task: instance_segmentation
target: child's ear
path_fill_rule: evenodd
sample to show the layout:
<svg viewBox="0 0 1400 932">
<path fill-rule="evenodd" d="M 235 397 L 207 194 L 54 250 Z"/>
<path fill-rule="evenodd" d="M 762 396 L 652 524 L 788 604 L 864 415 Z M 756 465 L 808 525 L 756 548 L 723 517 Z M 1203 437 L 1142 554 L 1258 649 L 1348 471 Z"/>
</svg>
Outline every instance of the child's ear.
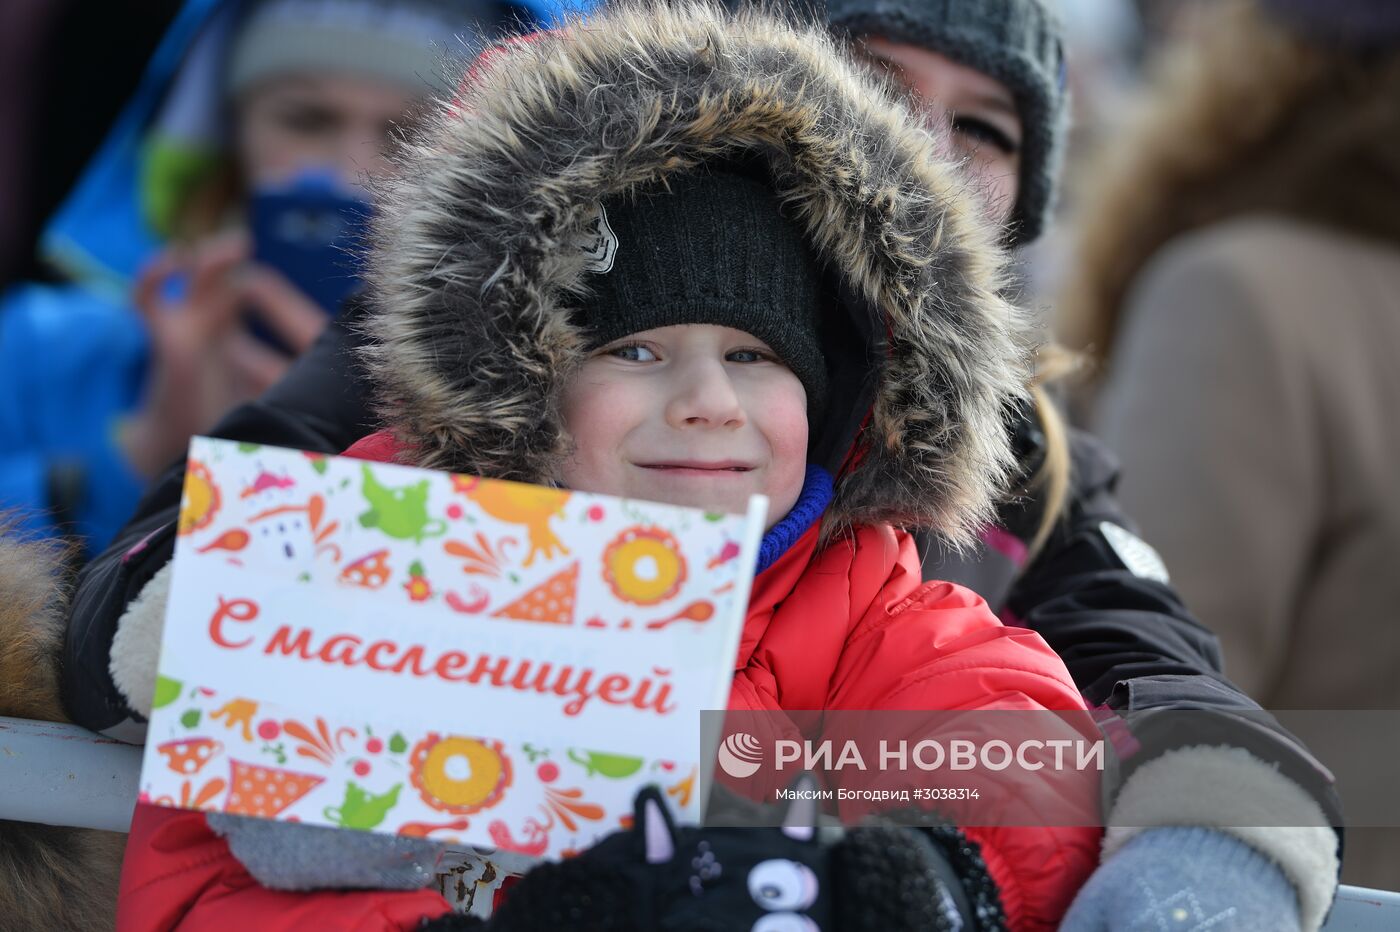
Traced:
<svg viewBox="0 0 1400 932">
<path fill-rule="evenodd" d="M 784 815 L 781 830 L 788 837 L 801 842 L 814 842 L 817 817 L 816 782 L 811 773 L 803 772 L 791 786 L 791 801 Z"/>
<path fill-rule="evenodd" d="M 646 864 L 657 864 L 669 862 L 674 856 L 676 848 L 676 834 L 674 825 L 663 795 L 657 787 L 651 784 L 638 793 L 634 803 L 634 827 L 641 835 L 644 845 Z"/>
</svg>

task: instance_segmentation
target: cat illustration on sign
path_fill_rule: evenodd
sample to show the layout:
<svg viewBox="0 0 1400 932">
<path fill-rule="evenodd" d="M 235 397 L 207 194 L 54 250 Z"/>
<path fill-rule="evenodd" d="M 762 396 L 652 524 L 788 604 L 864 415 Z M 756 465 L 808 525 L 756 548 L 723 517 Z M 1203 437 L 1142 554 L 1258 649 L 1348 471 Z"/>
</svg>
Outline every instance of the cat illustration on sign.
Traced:
<svg viewBox="0 0 1400 932">
<path fill-rule="evenodd" d="M 391 488 L 377 481 L 369 466 L 362 466 L 363 482 L 362 493 L 370 508 L 357 518 L 364 528 L 376 528 L 389 537 L 421 543 L 425 538 L 438 536 L 446 532 L 447 526 L 444 520 L 427 516 L 427 502 L 430 481 L 424 480 L 399 488 Z"/>
</svg>

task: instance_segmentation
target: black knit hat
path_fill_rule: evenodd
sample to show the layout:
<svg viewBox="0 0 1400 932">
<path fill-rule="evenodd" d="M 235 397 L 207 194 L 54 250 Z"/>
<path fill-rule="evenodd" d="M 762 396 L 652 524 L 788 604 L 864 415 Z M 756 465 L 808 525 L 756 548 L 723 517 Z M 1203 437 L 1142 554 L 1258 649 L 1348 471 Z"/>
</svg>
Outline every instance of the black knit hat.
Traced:
<svg viewBox="0 0 1400 932">
<path fill-rule="evenodd" d="M 701 170 L 671 178 L 666 188 L 649 188 L 605 200 L 582 245 L 590 257 L 589 294 L 584 300 L 579 320 L 599 346 L 636 332 L 679 324 L 713 324 L 747 331 L 767 344 L 797 376 L 805 388 L 810 421 L 819 418 L 826 399 L 828 375 L 819 334 L 828 300 L 819 260 L 797 225 L 785 215 L 774 189 L 742 169 Z"/>
<path fill-rule="evenodd" d="M 1053 206 L 1066 118 L 1066 64 L 1061 25 L 1044 0 L 825 0 L 828 21 L 834 29 L 855 36 L 877 34 L 897 42 L 906 42 L 944 55 L 1000 81 L 1013 91 L 1023 130 L 1018 198 L 1013 215 L 1009 241 L 1018 245 L 1038 238 Z"/>
</svg>

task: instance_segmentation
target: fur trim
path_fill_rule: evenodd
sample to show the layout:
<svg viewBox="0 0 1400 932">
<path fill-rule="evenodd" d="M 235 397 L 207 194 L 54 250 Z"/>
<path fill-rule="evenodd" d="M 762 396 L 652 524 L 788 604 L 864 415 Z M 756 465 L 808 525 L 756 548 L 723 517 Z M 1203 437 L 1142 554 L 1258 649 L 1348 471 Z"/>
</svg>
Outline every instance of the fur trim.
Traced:
<svg viewBox="0 0 1400 932">
<path fill-rule="evenodd" d="M 119 873 L 127 836 L 115 833 L 0 820 L 0 925 L 7 929 L 65 932 L 99 932 L 114 929 Z"/>
<path fill-rule="evenodd" d="M 97 932 L 114 926 L 117 883 L 125 838 L 115 833 L 0 820 L 0 926 L 7 928 Z M 0 715 L 45 721 L 66 722 L 58 685 L 58 665 L 64 630 L 65 587 L 61 569 L 63 548 L 47 543 L 25 543 L 5 536 L 8 529 L 0 524 Z"/>
<path fill-rule="evenodd" d="M 45 721 L 68 722 L 60 697 L 58 666 L 63 641 L 66 594 L 62 571 L 64 552 L 60 546 L 45 542 L 25 542 L 6 536 L 10 529 L 0 522 L 0 715 Z"/>
<path fill-rule="evenodd" d="M 1337 837 L 1320 806 L 1297 784 L 1270 765 L 1240 748 L 1197 746 L 1170 751 L 1137 769 L 1124 785 L 1112 807 L 1103 843 L 1103 857 L 1105 861 L 1135 836 L 1151 827 L 1180 825 L 1212 827 L 1233 834 L 1278 864 L 1297 890 L 1303 932 L 1319 929 L 1330 907 L 1338 885 Z M 1267 824 L 1288 821 L 1285 827 Z"/>
<path fill-rule="evenodd" d="M 173 572 L 173 561 L 164 565 L 139 592 L 119 618 L 109 657 L 109 667 L 114 683 L 131 709 L 147 719 L 151 716 L 163 628 Z"/>
<path fill-rule="evenodd" d="M 873 409 L 859 444 L 858 464 L 839 475 L 827 531 L 870 523 L 933 527 L 958 544 L 984 519 L 1013 462 L 1003 412 L 1025 394 L 1028 322 L 1000 296 L 1005 270 L 995 231 L 936 137 L 824 31 L 753 10 L 733 14 L 698 1 L 655 6 L 633 1 L 479 58 L 457 102 L 406 149 L 405 164 L 384 190 L 371 261 L 372 333 L 379 341 L 366 355 L 389 424 L 419 465 L 539 483 L 553 482 L 570 445 L 559 412 L 560 387 L 583 358 L 586 342 L 569 314 L 586 295 L 585 259 L 571 246 L 598 201 L 718 160 L 744 155 L 763 159 L 782 198 L 819 253 L 840 273 L 885 342 Z"/>
</svg>

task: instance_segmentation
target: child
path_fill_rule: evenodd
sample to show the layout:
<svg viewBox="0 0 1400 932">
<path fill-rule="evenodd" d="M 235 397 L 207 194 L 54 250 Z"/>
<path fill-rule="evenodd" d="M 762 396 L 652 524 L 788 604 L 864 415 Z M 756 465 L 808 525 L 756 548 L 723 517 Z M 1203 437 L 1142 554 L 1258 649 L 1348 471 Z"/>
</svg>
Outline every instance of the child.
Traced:
<svg viewBox="0 0 1400 932">
<path fill-rule="evenodd" d="M 488 58 L 413 151 L 384 203 L 373 265 L 376 344 L 369 360 L 390 429 L 356 445 L 353 454 L 503 478 L 733 510 L 755 491 L 769 496 L 771 512 L 729 699 L 733 709 L 1083 709 L 1082 701 L 1059 660 L 1032 631 L 1003 628 L 977 596 L 950 584 L 922 584 L 912 540 L 897 526 L 933 526 L 958 543 L 985 517 L 1013 459 L 1001 413 L 1024 394 L 1023 320 L 1002 298 L 996 232 L 939 153 L 939 142 L 817 30 L 798 30 L 757 13 L 728 18 L 703 5 L 668 9 L 620 8 Z M 424 890 L 293 893 L 290 886 L 352 885 L 334 874 L 355 837 L 328 836 L 324 853 L 293 852 L 265 827 L 215 819 L 216 835 L 201 814 L 137 807 L 118 911 L 127 928 L 410 927 L 447 906 Z M 1052 929 L 1095 860 L 1095 828 L 969 829 L 1011 928 Z"/>
</svg>

